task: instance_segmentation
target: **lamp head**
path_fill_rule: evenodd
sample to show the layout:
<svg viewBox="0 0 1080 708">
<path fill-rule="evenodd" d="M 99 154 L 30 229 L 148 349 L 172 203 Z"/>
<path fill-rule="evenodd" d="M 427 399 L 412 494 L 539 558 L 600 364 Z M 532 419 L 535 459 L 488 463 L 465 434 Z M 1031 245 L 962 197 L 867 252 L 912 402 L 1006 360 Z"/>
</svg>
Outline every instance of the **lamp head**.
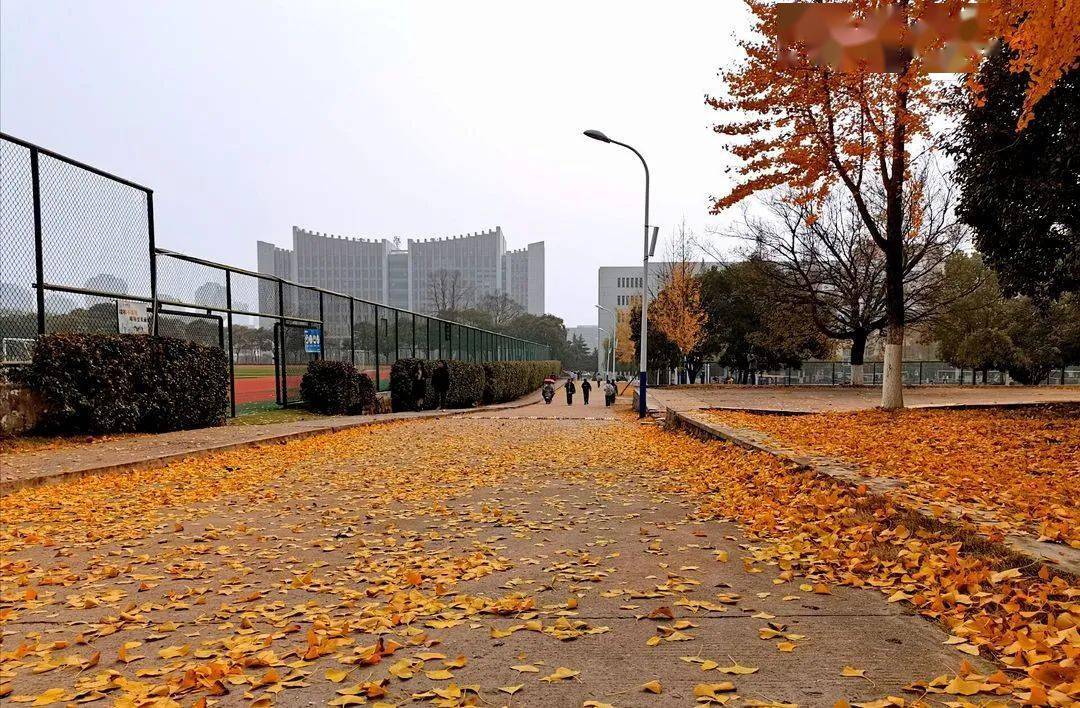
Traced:
<svg viewBox="0 0 1080 708">
<path fill-rule="evenodd" d="M 605 143 L 610 143 L 611 139 L 606 136 L 603 132 L 596 130 L 586 130 L 583 134 L 588 137 Z"/>
</svg>

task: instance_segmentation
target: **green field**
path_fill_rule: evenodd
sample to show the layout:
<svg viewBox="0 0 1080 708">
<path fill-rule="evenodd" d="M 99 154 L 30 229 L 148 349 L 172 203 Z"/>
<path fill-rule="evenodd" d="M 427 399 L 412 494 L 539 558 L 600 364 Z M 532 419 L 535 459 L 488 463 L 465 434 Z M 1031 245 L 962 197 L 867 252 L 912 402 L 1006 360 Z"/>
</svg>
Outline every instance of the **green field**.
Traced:
<svg viewBox="0 0 1080 708">
<path fill-rule="evenodd" d="M 255 365 L 239 364 L 235 366 L 235 374 L 236 378 L 256 378 L 261 377 L 274 376 L 274 367 L 272 364 L 262 365 Z"/>
<path fill-rule="evenodd" d="M 320 415 L 305 409 L 296 407 L 288 408 L 283 408 L 272 402 L 254 402 L 237 405 L 237 417 L 228 419 L 228 425 L 252 425 L 298 421 L 321 417 Z"/>
</svg>

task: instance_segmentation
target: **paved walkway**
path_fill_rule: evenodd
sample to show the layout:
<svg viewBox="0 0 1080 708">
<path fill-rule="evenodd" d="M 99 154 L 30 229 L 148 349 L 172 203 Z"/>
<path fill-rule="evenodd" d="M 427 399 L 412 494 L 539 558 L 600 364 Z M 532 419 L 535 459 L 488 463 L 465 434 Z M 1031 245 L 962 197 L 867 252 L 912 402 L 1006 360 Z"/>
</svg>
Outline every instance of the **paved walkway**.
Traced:
<svg viewBox="0 0 1080 708">
<path fill-rule="evenodd" d="M 828 411 L 844 411 L 874 408 L 880 404 L 880 387 L 774 386 L 706 385 L 648 389 L 650 408 L 664 407 L 679 411 L 707 408 L 723 408 L 794 413 Z M 905 388 L 904 393 L 906 406 L 915 408 L 966 405 L 1011 405 L 1031 403 L 1080 402 L 1080 387 L 960 386 L 924 386 Z"/>
<path fill-rule="evenodd" d="M 646 477 L 620 453 L 639 425 L 598 404 L 570 406 L 557 402 L 399 425 L 360 428 L 256 450 L 239 450 L 150 472 L 101 475 L 17 492 L 5 498 L 3 556 L 5 651 L 21 647 L 7 675 L 11 697 L 50 695 L 63 703 L 98 692 L 109 697 L 172 694 L 186 705 L 208 692 L 223 704 L 345 705 L 367 701 L 457 706 L 477 693 L 482 704 L 544 707 L 581 706 L 587 701 L 620 706 L 692 706 L 702 683 L 720 701 L 786 701 L 816 707 L 899 695 L 908 682 L 955 671 L 964 659 L 988 671 L 987 664 L 947 646 L 945 632 L 874 591 L 835 587 L 829 595 L 800 591 L 799 575 L 778 581 L 776 567 L 752 567 L 754 545 L 735 524 L 694 519 L 695 503 Z M 640 688 L 654 680 L 659 696 Z M 866 675 L 843 676 L 845 666 Z"/>
<path fill-rule="evenodd" d="M 469 410 L 446 410 L 351 416 L 328 416 L 299 421 L 261 425 L 228 426 L 178 431 L 160 434 L 138 434 L 111 436 L 85 444 L 62 442 L 58 445 L 24 451 L 0 452 L 0 492 L 95 472 L 125 469 L 141 469 L 199 454 L 291 439 L 358 426 L 398 420 L 424 419 L 461 415 Z M 512 402 L 485 406 L 481 410 L 494 411 L 514 408 L 534 402 L 540 396 L 537 392 Z"/>
</svg>

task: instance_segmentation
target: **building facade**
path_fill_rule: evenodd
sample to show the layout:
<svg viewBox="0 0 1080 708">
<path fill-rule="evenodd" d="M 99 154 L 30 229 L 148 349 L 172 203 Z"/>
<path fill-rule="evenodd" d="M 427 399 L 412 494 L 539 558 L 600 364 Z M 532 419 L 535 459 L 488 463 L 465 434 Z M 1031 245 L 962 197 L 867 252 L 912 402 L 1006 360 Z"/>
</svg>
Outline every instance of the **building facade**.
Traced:
<svg viewBox="0 0 1080 708">
<path fill-rule="evenodd" d="M 398 250 L 390 240 L 351 238 L 311 231 L 293 226 L 291 250 L 263 241 L 257 242 L 258 272 L 344 293 L 370 301 L 428 314 L 450 307 L 462 308 L 476 306 L 485 296 L 507 294 L 530 314 L 544 314 L 544 243 L 536 242 L 516 251 L 507 251 L 505 238 L 500 226 L 488 231 L 446 238 L 408 239 L 406 250 Z M 274 288 L 265 286 L 260 292 L 260 311 L 277 312 Z"/>
</svg>

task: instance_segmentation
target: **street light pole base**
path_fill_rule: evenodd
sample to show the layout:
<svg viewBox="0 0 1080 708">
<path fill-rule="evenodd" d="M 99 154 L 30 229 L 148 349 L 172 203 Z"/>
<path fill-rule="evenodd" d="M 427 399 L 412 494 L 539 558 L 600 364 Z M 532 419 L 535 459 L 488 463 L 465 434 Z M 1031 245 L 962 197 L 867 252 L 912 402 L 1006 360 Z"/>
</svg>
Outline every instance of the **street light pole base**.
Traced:
<svg viewBox="0 0 1080 708">
<path fill-rule="evenodd" d="M 646 390 L 647 388 L 647 373 L 643 371 L 639 373 L 639 388 L 638 392 L 639 396 L 639 418 L 644 418 L 647 414 Z"/>
</svg>

